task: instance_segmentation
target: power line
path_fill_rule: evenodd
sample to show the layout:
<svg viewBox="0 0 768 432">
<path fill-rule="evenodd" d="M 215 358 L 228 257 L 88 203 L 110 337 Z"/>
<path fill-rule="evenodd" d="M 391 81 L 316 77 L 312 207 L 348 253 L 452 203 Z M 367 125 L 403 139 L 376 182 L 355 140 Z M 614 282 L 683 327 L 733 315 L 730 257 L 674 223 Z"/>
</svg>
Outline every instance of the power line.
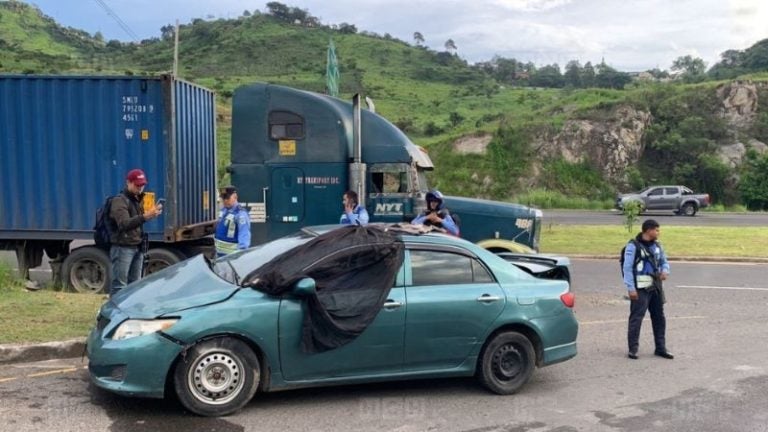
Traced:
<svg viewBox="0 0 768 432">
<path fill-rule="evenodd" d="M 104 9 L 106 13 L 114 19 L 117 23 L 135 42 L 139 42 L 139 37 L 103 0 L 93 0 L 98 4 Z"/>
</svg>

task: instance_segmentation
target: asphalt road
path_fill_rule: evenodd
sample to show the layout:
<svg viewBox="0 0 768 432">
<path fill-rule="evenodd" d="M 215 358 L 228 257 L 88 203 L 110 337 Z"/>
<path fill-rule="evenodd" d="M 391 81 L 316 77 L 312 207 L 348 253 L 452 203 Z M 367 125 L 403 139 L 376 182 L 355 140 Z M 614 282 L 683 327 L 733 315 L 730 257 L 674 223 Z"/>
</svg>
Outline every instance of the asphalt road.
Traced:
<svg viewBox="0 0 768 432">
<path fill-rule="evenodd" d="M 768 321 L 768 289 L 764 264 L 672 263 L 672 275 L 667 284 L 668 346 L 677 358 L 671 361 L 654 357 L 649 322 L 644 323 L 639 361 L 625 358 L 627 306 L 614 261 L 575 260 L 573 264 L 574 289 L 577 294 L 576 312 L 580 321 L 579 356 L 568 362 L 537 370 L 528 385 L 516 396 L 497 396 L 484 391 L 473 379 L 450 379 L 298 390 L 259 395 L 241 412 L 221 419 L 199 418 L 184 411 L 177 402 L 126 398 L 91 388 L 81 359 L 4 366 L 0 371 L 0 431 L 103 431 L 122 432 L 145 431 L 394 431 L 535 432 L 598 431 L 755 432 L 768 430 L 768 412 L 764 409 L 768 394 L 768 333 L 764 324 Z"/>
<path fill-rule="evenodd" d="M 719 213 L 701 212 L 693 217 L 679 216 L 671 212 L 646 212 L 639 216 L 640 221 L 649 218 L 655 219 L 663 226 L 667 225 L 698 226 L 717 226 L 738 227 L 757 226 L 768 227 L 768 212 L 756 213 Z M 624 225 L 624 215 L 617 211 L 543 210 L 543 219 L 545 226 L 550 224 L 561 225 Z"/>
</svg>

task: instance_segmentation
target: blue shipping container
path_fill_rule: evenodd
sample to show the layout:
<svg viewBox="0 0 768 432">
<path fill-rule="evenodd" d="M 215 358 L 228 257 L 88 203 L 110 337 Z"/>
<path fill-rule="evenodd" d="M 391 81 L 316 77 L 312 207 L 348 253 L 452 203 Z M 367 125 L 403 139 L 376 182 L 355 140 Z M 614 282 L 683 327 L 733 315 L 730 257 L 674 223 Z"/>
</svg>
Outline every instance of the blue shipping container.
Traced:
<svg viewBox="0 0 768 432">
<path fill-rule="evenodd" d="M 91 239 L 96 211 L 107 197 L 118 193 L 125 186 L 125 173 L 134 168 L 144 169 L 149 182 L 145 190 L 166 201 L 163 216 L 144 224 L 151 240 L 171 242 L 195 238 L 206 235 L 216 218 L 216 160 L 215 99 L 212 91 L 169 76 L 153 77 L 67 76 L 0 75 L 0 239 Z"/>
</svg>

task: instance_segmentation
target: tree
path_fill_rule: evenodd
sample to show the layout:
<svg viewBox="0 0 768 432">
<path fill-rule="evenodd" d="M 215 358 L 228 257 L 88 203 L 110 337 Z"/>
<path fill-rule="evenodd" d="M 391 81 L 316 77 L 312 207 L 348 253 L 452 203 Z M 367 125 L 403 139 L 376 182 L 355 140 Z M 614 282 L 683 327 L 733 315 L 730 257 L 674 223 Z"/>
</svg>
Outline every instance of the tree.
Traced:
<svg viewBox="0 0 768 432">
<path fill-rule="evenodd" d="M 566 66 L 566 71 L 564 75 L 564 84 L 569 87 L 578 88 L 582 87 L 581 77 L 582 69 L 580 63 L 576 60 L 571 60 Z"/>
<path fill-rule="evenodd" d="M 169 24 L 168 25 L 162 26 L 160 30 L 161 30 L 161 39 L 164 40 L 169 40 L 173 38 L 175 29 L 173 25 Z"/>
<path fill-rule="evenodd" d="M 458 112 L 452 111 L 449 116 L 449 120 L 452 126 L 455 127 L 457 126 L 465 120 L 465 117 L 458 113 Z"/>
<path fill-rule="evenodd" d="M 586 88 L 595 87 L 595 80 L 596 76 L 595 74 L 595 70 L 591 62 L 586 62 L 582 68 L 581 79 L 582 87 Z"/>
<path fill-rule="evenodd" d="M 753 210 L 768 210 L 768 154 L 759 155 L 756 151 L 750 149 L 747 153 L 742 175 L 740 180 L 739 187 L 742 197 L 748 209 Z"/>
<path fill-rule="evenodd" d="M 609 66 L 604 61 L 599 65 L 597 67 L 597 73 L 595 77 L 595 86 L 605 88 L 623 89 L 625 85 L 631 82 L 631 77 L 626 73 L 617 71 L 617 70 Z"/>
<path fill-rule="evenodd" d="M 94 39 L 99 42 L 104 42 L 104 38 L 102 33 L 99 31 L 97 31 L 94 35 Z"/>
<path fill-rule="evenodd" d="M 272 15 L 277 18 L 288 21 L 289 19 L 290 8 L 286 5 L 279 2 L 274 2 L 274 1 L 266 4 L 268 14 Z"/>
<path fill-rule="evenodd" d="M 416 31 L 417 32 L 414 32 L 413 36 L 415 43 L 417 46 L 421 46 L 425 41 L 424 37 L 423 36 L 420 32 Z"/>
<path fill-rule="evenodd" d="M 448 51 L 454 54 L 457 49 L 457 47 L 455 43 L 452 39 L 448 39 L 445 43 L 444 45 L 447 51 Z"/>
<path fill-rule="evenodd" d="M 346 23 L 340 23 L 338 27 L 339 32 L 343 34 L 353 34 L 357 33 L 358 30 L 355 25 Z"/>
<path fill-rule="evenodd" d="M 684 56 L 681 56 L 675 59 L 671 67 L 672 71 L 680 72 L 684 82 L 698 82 L 702 81 L 706 78 L 705 74 L 706 70 L 706 63 L 700 58 L 688 55 Z"/>
<path fill-rule="evenodd" d="M 249 17 L 251 16 L 251 12 L 250 11 L 246 9 L 246 11 L 245 9 L 242 15 L 244 17 Z"/>
<path fill-rule="evenodd" d="M 558 88 L 563 87 L 563 76 L 558 65 L 556 63 L 551 65 L 546 65 L 537 70 L 531 77 L 530 81 L 530 85 L 535 87 Z"/>
</svg>

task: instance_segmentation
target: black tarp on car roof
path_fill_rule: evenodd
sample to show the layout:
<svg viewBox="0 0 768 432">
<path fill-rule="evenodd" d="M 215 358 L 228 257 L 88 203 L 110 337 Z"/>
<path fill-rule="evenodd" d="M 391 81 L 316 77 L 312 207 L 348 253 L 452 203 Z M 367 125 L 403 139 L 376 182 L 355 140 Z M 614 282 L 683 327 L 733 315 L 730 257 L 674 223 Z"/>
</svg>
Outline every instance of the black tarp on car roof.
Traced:
<svg viewBox="0 0 768 432">
<path fill-rule="evenodd" d="M 304 352 L 315 353 L 326 351 L 345 345 L 361 334 L 376 317 L 387 298 L 403 261 L 404 245 L 395 232 L 388 230 L 386 226 L 369 225 L 344 227 L 322 234 L 306 243 L 280 255 L 260 268 L 257 274 L 248 276 L 251 287 L 271 295 L 279 296 L 291 291 L 295 283 L 308 276 L 316 281 L 316 294 L 308 297 L 302 329 L 302 348 Z"/>
</svg>

